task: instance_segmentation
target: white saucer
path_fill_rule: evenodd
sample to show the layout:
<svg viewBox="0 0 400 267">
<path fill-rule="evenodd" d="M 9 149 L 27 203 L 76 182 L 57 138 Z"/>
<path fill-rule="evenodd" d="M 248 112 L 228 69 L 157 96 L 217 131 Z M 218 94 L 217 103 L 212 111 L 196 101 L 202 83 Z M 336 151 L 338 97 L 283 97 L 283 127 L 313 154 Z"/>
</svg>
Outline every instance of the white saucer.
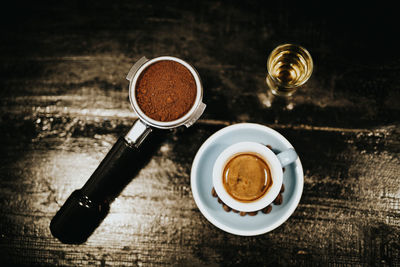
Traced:
<svg viewBox="0 0 400 267">
<path fill-rule="evenodd" d="M 219 154 L 227 147 L 235 143 L 245 141 L 251 141 L 260 143 L 266 145 L 271 145 L 274 151 L 279 152 L 287 149 L 293 147 L 281 134 L 270 128 L 262 125 L 249 123 L 240 123 L 223 128 L 208 138 L 199 149 L 193 161 L 191 172 L 191 188 L 194 199 L 198 207 L 204 216 L 213 224 L 217 227 L 225 231 L 236 235 L 247 236 L 259 235 L 271 231 L 279 226 L 289 218 L 299 203 L 303 189 L 304 178 L 302 165 L 299 158 L 293 163 L 285 167 L 285 171 L 283 177 L 283 183 L 285 186 L 285 190 L 283 194 L 283 203 L 280 205 L 272 205 L 272 211 L 268 214 L 264 214 L 260 212 L 255 216 L 241 216 L 237 213 L 224 211 L 221 204 L 211 194 L 212 186 L 212 172 L 214 163 Z"/>
</svg>

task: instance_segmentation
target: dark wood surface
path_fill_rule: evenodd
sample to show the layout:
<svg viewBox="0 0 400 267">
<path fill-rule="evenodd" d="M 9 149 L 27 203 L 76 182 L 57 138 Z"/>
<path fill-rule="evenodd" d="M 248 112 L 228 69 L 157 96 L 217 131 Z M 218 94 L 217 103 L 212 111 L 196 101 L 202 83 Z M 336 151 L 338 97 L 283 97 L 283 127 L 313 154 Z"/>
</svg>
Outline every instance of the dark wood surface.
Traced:
<svg viewBox="0 0 400 267">
<path fill-rule="evenodd" d="M 17 3 L 3 7 L 1 13 L 0 74 L 0 265 L 101 266 L 244 266 L 255 264 L 273 266 L 400 266 L 400 122 L 400 61 L 395 34 L 397 26 L 393 7 L 376 5 L 349 9 L 326 3 L 315 6 L 280 4 L 262 6 L 254 2 L 224 3 L 220 1 L 177 2 L 121 1 L 53 1 Z M 52 236 L 49 229 L 50 220 L 72 191 L 82 186 L 120 135 L 129 129 L 135 118 L 128 99 L 128 82 L 124 79 L 132 64 L 142 56 L 151 57 L 170 55 L 180 57 L 195 66 L 203 80 L 206 111 L 199 121 L 190 129 L 178 129 L 170 133 L 150 161 L 111 205 L 110 213 L 86 242 L 80 245 L 63 244 Z M 194 202 L 190 186 L 190 169 L 197 150 L 208 137 L 221 128 L 239 122 L 253 122 L 269 126 L 283 134 L 294 145 L 303 163 L 305 178 L 304 189 L 300 204 L 288 221 L 270 233 L 253 237 L 240 237 L 220 231 L 205 219 Z M 268 92 L 265 82 L 267 56 L 275 46 L 287 42 L 301 44 L 309 50 L 314 60 L 314 72 L 309 82 L 290 99 L 273 98 Z"/>
</svg>

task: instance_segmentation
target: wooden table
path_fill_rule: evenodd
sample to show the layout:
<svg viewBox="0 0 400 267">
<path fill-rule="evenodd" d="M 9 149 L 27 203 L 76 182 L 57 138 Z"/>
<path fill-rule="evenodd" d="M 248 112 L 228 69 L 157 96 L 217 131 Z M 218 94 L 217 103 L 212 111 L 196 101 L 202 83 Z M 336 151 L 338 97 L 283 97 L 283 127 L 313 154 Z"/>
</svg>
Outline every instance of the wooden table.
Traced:
<svg viewBox="0 0 400 267">
<path fill-rule="evenodd" d="M 351 10 L 324 3 L 319 6 L 308 6 L 281 4 L 262 6 L 255 3 L 225 3 L 221 1 L 199 1 L 195 3 L 132 1 L 69 1 L 65 2 L 17 3 L 3 7 L 0 49 L 0 212 L 0 265 L 97 266 L 247 266 L 257 264 L 275 266 L 400 266 L 400 122 L 400 60 L 395 43 L 386 30 L 395 30 L 397 26 L 389 8 L 385 10 L 379 6 L 365 6 Z M 78 245 L 63 244 L 52 236 L 49 229 L 50 221 L 72 191 L 82 186 L 120 135 L 130 128 L 135 118 L 128 99 L 128 82 L 124 79 L 132 64 L 142 56 L 151 57 L 170 55 L 184 59 L 195 66 L 203 80 L 206 111 L 199 121 L 189 129 L 178 129 L 169 133 L 148 163 L 112 204 L 109 214 L 85 243 Z M 193 200 L 190 184 L 190 172 L 193 159 L 201 144 L 218 129 L 240 122 L 253 122 L 268 126 L 283 134 L 296 148 L 304 168 L 304 189 L 300 203 L 291 217 L 280 227 L 266 234 L 250 237 L 234 236 L 215 227 L 205 219 Z M 275 46 L 287 42 L 300 44 L 307 48 L 313 56 L 315 67 L 313 75 L 307 84 L 289 99 L 273 98 L 268 92 L 265 81 L 267 56 Z"/>
</svg>

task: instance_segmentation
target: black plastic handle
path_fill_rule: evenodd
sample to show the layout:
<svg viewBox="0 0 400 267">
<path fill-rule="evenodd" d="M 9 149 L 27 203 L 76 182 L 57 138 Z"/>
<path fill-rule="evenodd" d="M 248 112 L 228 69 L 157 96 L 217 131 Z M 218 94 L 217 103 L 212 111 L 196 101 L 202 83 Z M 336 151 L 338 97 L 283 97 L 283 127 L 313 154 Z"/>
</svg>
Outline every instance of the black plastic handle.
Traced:
<svg viewBox="0 0 400 267">
<path fill-rule="evenodd" d="M 83 194 L 93 201 L 96 202 L 112 201 L 123 189 L 131 180 L 131 174 L 136 171 L 135 167 L 139 166 L 136 161 L 140 161 L 140 150 L 134 146 L 130 146 L 126 140 L 121 136 L 86 183 L 81 190 Z"/>
<path fill-rule="evenodd" d="M 50 229 L 53 235 L 61 241 L 65 243 L 83 243 L 97 227 L 105 217 L 109 210 L 109 205 L 120 193 L 132 179 L 143 167 L 148 161 L 163 139 L 160 134 L 153 134 L 152 142 L 145 142 L 141 145 L 133 145 L 127 142 L 126 138 L 120 137 L 82 188 L 73 192 L 53 218 L 50 224 Z"/>
</svg>

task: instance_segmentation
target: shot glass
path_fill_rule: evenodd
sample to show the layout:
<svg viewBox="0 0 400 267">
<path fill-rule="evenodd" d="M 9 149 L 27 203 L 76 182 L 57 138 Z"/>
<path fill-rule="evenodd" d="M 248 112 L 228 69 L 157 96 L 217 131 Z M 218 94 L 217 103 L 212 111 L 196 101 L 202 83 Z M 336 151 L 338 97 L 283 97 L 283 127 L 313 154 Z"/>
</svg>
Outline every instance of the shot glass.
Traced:
<svg viewBox="0 0 400 267">
<path fill-rule="evenodd" d="M 267 74 L 266 81 L 269 88 L 274 95 L 283 96 L 291 96 L 298 88 L 306 83 L 312 74 L 313 68 L 313 61 L 311 55 L 304 47 L 293 44 L 282 44 L 275 48 L 270 54 L 267 61 Z"/>
</svg>

